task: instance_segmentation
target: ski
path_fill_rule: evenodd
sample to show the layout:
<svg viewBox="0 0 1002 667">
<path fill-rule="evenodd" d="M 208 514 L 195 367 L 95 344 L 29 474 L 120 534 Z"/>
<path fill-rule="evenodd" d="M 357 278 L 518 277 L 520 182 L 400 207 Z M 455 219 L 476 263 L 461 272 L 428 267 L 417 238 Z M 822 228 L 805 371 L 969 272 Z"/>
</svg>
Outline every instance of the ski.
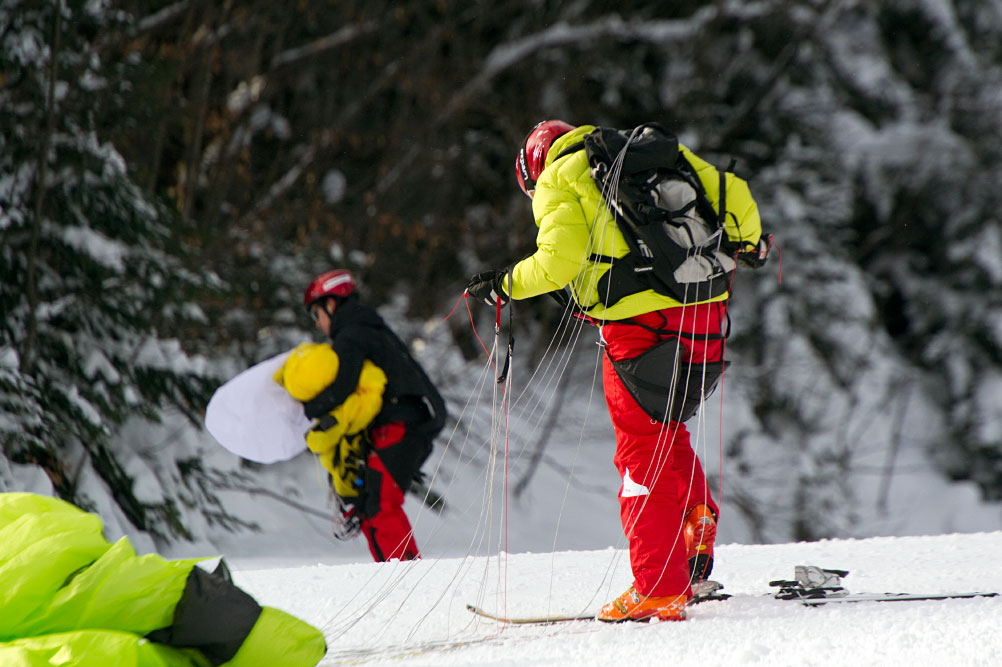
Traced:
<svg viewBox="0 0 1002 667">
<path fill-rule="evenodd" d="M 898 593 L 884 593 L 880 594 L 872 593 L 849 594 L 841 597 L 828 597 L 808 599 L 800 599 L 801 603 L 806 606 L 818 606 L 835 603 L 873 602 L 918 601 L 956 599 L 964 599 L 982 597 L 995 597 L 1000 594 L 993 592 L 974 591 L 972 592 L 936 593 L 926 594 Z"/>
<path fill-rule="evenodd" d="M 804 605 L 814 607 L 829 604 L 863 602 L 918 601 L 956 599 L 999 596 L 997 592 L 980 591 L 937 593 L 850 593 L 842 584 L 842 579 L 850 573 L 845 570 L 819 568 L 815 566 L 795 566 L 795 580 L 780 580 L 768 582 L 771 587 L 780 589 L 770 597 L 778 600 L 799 602 Z M 729 599 L 735 597 L 767 597 L 765 596 L 735 596 L 718 592 L 723 588 L 722 584 L 712 581 L 705 581 L 693 586 L 694 596 L 689 605 L 709 601 Z"/>
<path fill-rule="evenodd" d="M 706 580 L 693 585 L 693 598 L 688 602 L 690 606 L 708 602 L 736 599 L 774 599 L 782 601 L 794 601 L 810 607 L 841 603 L 925 601 L 987 597 L 998 597 L 998 592 L 980 591 L 937 593 L 851 593 L 842 586 L 842 578 L 849 574 L 847 570 L 829 569 L 812 566 L 795 566 L 795 580 L 779 580 L 769 582 L 769 586 L 780 589 L 773 594 L 754 595 L 722 593 L 723 585 L 717 581 Z M 467 609 L 476 615 L 499 622 L 516 625 L 544 625 L 568 622 L 597 620 L 595 615 L 562 615 L 527 617 L 511 617 L 491 613 L 472 604 L 467 604 Z"/>
<path fill-rule="evenodd" d="M 829 595 L 814 597 L 780 597 L 770 594 L 753 595 L 743 594 L 731 594 L 721 593 L 694 597 L 690 600 L 689 605 L 695 605 L 705 602 L 739 599 L 773 599 L 781 601 L 791 601 L 798 602 L 805 606 L 816 607 L 831 604 L 863 602 L 924 601 L 929 601 L 955 599 L 966 599 L 982 597 L 997 597 L 1000 593 L 985 591 L 972 591 L 968 592 L 930 593 L 848 593 L 838 596 Z"/>
<path fill-rule="evenodd" d="M 595 614 L 587 615 L 561 615 L 530 617 L 510 617 L 497 614 L 494 614 L 472 604 L 467 604 L 466 608 L 473 613 L 479 616 L 492 620 L 504 623 L 516 625 L 544 625 L 576 621 L 591 621 L 596 620 Z"/>
<path fill-rule="evenodd" d="M 795 580 L 770 581 L 770 587 L 778 587 L 779 591 L 773 596 L 777 599 L 798 601 L 807 606 L 818 606 L 835 603 L 909 601 L 942 600 L 981 597 L 994 597 L 998 593 L 986 592 L 914 593 L 851 593 L 842 586 L 842 579 L 850 574 L 847 570 L 827 569 L 814 566 L 797 565 L 795 569 Z"/>
</svg>

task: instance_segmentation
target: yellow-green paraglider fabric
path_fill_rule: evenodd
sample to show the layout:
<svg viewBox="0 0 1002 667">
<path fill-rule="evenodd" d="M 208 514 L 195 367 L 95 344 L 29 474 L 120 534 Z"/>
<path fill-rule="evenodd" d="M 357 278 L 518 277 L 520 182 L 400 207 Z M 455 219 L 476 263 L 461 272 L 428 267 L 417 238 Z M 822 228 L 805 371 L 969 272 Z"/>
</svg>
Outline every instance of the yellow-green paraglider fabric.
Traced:
<svg viewBox="0 0 1002 667">
<path fill-rule="evenodd" d="M 150 632 L 171 626 L 191 570 L 200 559 L 167 560 L 155 554 L 138 556 L 126 537 L 111 545 L 103 536 L 101 519 L 59 499 L 27 493 L 0 493 L 0 666 L 45 665 L 206 666 L 210 664 L 199 650 L 162 645 L 144 638 Z M 267 664 L 310 667 L 320 660 L 327 649 L 321 632 L 307 623 L 278 610 L 264 607 L 252 629 L 226 666 L 237 667 Z"/>
</svg>

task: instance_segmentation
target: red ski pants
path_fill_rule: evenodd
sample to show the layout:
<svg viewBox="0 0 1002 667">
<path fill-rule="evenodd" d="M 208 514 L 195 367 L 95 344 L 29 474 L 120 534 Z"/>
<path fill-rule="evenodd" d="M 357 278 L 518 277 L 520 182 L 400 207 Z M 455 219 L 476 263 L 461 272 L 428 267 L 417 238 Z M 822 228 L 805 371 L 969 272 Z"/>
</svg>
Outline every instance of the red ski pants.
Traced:
<svg viewBox="0 0 1002 667">
<path fill-rule="evenodd" d="M 392 423 L 373 429 L 372 433 L 373 449 L 367 459 L 368 468 L 382 474 L 379 486 L 379 510 L 372 517 L 362 515 L 361 530 L 367 539 L 370 552 L 376 562 L 384 562 L 392 559 L 411 560 L 420 556 L 411 525 L 404 511 L 404 493 L 390 474 L 378 455 L 379 450 L 389 447 L 399 442 L 406 435 L 405 427 L 400 423 Z"/>
<path fill-rule="evenodd" d="M 678 342 L 678 356 L 684 362 L 721 361 L 724 342 L 719 338 L 707 339 L 698 334 L 719 335 L 727 308 L 722 302 L 665 309 L 632 318 L 634 322 L 665 331 L 656 333 L 626 321 L 607 323 L 600 328 L 606 345 L 603 363 L 603 383 L 606 400 L 616 435 L 615 464 L 623 481 L 619 496 L 622 525 L 629 544 L 631 566 L 636 590 L 643 595 L 659 596 L 691 594 L 687 556 L 682 527 L 685 514 L 699 503 L 706 503 L 716 515 L 718 509 L 711 496 L 702 467 L 691 446 L 689 434 L 684 424 L 672 421 L 665 423 L 654 420 L 639 406 L 620 380 L 611 362 L 636 357 L 661 341 L 672 339 Z M 671 334 L 668 330 L 686 332 L 692 336 Z"/>
</svg>

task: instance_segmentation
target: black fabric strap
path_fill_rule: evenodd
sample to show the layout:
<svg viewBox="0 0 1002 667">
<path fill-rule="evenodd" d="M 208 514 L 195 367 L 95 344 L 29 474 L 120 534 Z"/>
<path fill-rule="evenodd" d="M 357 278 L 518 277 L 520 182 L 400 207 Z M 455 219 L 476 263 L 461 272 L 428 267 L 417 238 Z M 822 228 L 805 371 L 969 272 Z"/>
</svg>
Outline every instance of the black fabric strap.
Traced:
<svg viewBox="0 0 1002 667">
<path fill-rule="evenodd" d="M 720 228 L 724 225 L 726 218 L 726 171 L 722 170 L 718 168 L 719 178 L 719 196 L 717 221 Z"/>
<path fill-rule="evenodd" d="M 554 161 L 558 160 L 567 155 L 577 152 L 581 150 L 585 147 L 584 141 L 580 141 L 566 148 L 557 155 Z"/>
<path fill-rule="evenodd" d="M 304 402 L 304 412 L 308 419 L 316 419 L 329 412 L 343 403 L 356 388 L 365 358 L 356 354 L 346 354 L 342 351 L 337 351 L 335 342 L 335 350 L 338 354 L 339 366 L 335 380 L 311 400 Z"/>
<path fill-rule="evenodd" d="M 562 308 L 566 308 L 572 299 L 565 288 L 564 289 L 556 290 L 546 293 L 551 298 Z"/>
<path fill-rule="evenodd" d="M 251 596 L 233 584 L 229 570 L 224 561 L 220 560 L 219 566 L 210 574 L 195 565 L 190 572 L 182 595 L 175 608 L 172 626 L 148 633 L 147 638 L 154 642 L 180 648 L 191 648 L 199 650 L 213 665 L 220 665 L 232 659 L 243 643 L 260 616 L 262 608 Z"/>
<path fill-rule="evenodd" d="M 379 543 L 377 539 L 376 531 L 376 527 L 370 523 L 368 527 L 368 535 L 367 535 L 369 543 L 372 547 L 376 562 L 385 562 L 386 560 Z"/>
</svg>

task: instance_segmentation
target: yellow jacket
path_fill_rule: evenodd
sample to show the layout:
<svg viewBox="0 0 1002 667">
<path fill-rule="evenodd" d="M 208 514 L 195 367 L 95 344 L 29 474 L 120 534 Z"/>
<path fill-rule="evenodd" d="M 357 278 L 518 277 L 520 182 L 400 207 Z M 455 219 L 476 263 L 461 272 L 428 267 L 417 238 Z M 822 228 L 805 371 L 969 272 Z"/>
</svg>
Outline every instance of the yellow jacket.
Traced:
<svg viewBox="0 0 1002 667">
<path fill-rule="evenodd" d="M 585 124 L 556 139 L 548 151 L 545 168 L 537 181 L 532 206 L 535 221 L 538 227 L 536 252 L 515 265 L 511 272 L 511 298 L 524 299 L 571 286 L 573 297 L 586 314 L 601 320 L 621 320 L 647 312 L 683 305 L 672 298 L 649 290 L 630 295 L 607 307 L 601 306 L 596 284 L 611 265 L 589 261 L 589 255 L 596 254 L 619 258 L 628 254 L 629 248 L 590 174 L 586 153 L 583 149 L 556 159 L 563 150 L 580 141 L 596 127 Z M 726 206 L 728 214 L 724 227 L 730 241 L 744 241 L 747 247 L 754 248 L 761 235 L 761 223 L 756 204 L 744 180 L 726 173 Z M 680 145 L 681 152 L 695 169 L 715 210 L 719 208 L 719 176 L 716 168 Z M 707 301 L 725 300 L 727 293 Z M 507 275 L 501 284 L 508 291 Z"/>
<path fill-rule="evenodd" d="M 379 413 L 382 408 L 382 399 L 387 380 L 385 372 L 367 359 L 363 365 L 356 388 L 344 401 L 329 413 L 337 422 L 327 430 L 311 430 L 307 437 L 307 446 L 319 456 L 323 466 L 336 478 L 344 475 L 344 453 L 338 447 L 348 446 L 357 449 L 358 442 L 342 445 L 343 440 L 364 430 Z M 274 377 L 295 399 L 303 402 L 311 400 L 336 379 L 340 363 L 338 356 L 328 344 L 307 342 L 296 347 Z"/>
</svg>

